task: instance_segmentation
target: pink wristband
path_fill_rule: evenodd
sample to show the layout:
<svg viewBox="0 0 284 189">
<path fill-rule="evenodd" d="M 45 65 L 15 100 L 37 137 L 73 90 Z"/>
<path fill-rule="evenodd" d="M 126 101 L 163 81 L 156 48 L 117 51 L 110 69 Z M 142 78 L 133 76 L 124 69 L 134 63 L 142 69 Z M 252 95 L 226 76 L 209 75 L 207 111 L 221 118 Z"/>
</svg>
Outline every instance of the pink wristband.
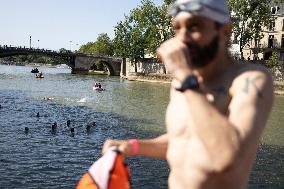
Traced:
<svg viewBox="0 0 284 189">
<path fill-rule="evenodd" d="M 139 148 L 138 140 L 136 139 L 130 139 L 129 142 L 131 145 L 131 155 L 134 155 L 132 156 L 137 155 Z"/>
</svg>

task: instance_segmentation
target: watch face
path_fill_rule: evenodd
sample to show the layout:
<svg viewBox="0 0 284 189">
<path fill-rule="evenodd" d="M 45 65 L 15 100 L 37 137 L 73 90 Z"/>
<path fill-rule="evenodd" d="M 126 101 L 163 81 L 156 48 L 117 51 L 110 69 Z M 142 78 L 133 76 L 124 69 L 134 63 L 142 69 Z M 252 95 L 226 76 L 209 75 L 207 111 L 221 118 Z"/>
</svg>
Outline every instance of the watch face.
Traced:
<svg viewBox="0 0 284 189">
<path fill-rule="evenodd" d="M 187 90 L 188 89 L 195 89 L 199 88 L 199 84 L 197 79 L 196 76 L 192 75 L 190 76 L 188 76 L 186 80 L 182 83 L 182 85 L 180 89 L 176 89 L 179 91 L 183 92 Z"/>
<path fill-rule="evenodd" d="M 197 85 L 198 81 L 197 83 L 197 78 L 193 77 L 191 77 L 190 81 L 192 86 L 193 85 Z"/>
</svg>

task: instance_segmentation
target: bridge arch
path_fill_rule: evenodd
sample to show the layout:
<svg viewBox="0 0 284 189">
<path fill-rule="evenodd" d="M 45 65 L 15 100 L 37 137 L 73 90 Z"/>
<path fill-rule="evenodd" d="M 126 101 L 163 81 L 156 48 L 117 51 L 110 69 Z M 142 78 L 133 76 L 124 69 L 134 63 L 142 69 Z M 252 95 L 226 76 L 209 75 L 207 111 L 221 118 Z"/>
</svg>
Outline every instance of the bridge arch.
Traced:
<svg viewBox="0 0 284 189">
<path fill-rule="evenodd" d="M 122 59 L 120 58 L 104 56 L 98 56 L 82 55 L 78 54 L 76 57 L 75 63 L 75 67 L 74 72 L 77 73 L 86 73 L 90 70 L 99 62 L 103 64 L 108 70 L 109 71 L 109 75 L 114 76 L 118 76 L 120 75 Z"/>
<path fill-rule="evenodd" d="M 109 73 L 109 75 L 113 76 L 114 74 L 115 76 L 115 72 L 114 69 L 111 64 L 107 61 L 103 60 L 97 60 L 97 62 L 92 65 L 89 69 L 90 70 L 92 70 L 94 68 L 99 69 L 97 66 L 97 64 L 98 62 L 104 66 L 105 67 L 106 67 Z"/>
</svg>

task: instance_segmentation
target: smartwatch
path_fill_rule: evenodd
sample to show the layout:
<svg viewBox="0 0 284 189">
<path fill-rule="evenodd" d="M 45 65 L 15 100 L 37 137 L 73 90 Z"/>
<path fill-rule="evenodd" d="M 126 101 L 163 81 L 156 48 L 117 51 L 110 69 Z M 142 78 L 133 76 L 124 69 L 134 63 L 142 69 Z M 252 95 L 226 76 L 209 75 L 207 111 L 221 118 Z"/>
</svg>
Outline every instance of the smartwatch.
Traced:
<svg viewBox="0 0 284 189">
<path fill-rule="evenodd" d="M 175 89 L 178 91 L 183 92 L 184 92 L 189 89 L 198 89 L 199 87 L 199 85 L 197 77 L 193 75 L 190 75 L 182 82 L 181 87 Z"/>
</svg>

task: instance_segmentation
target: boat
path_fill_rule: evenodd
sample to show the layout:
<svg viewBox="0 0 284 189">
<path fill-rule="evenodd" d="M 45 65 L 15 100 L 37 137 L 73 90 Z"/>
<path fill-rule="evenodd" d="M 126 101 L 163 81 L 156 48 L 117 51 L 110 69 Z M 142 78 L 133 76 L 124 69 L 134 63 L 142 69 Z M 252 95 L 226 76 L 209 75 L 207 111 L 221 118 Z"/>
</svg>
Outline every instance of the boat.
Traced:
<svg viewBox="0 0 284 189">
<path fill-rule="evenodd" d="M 101 83 L 100 82 L 96 82 L 93 86 L 93 90 L 99 91 L 103 91 L 106 89 L 103 89 Z"/>
<path fill-rule="evenodd" d="M 35 69 L 33 69 L 32 68 L 31 73 L 39 73 L 39 71 L 36 67 Z"/>
</svg>

